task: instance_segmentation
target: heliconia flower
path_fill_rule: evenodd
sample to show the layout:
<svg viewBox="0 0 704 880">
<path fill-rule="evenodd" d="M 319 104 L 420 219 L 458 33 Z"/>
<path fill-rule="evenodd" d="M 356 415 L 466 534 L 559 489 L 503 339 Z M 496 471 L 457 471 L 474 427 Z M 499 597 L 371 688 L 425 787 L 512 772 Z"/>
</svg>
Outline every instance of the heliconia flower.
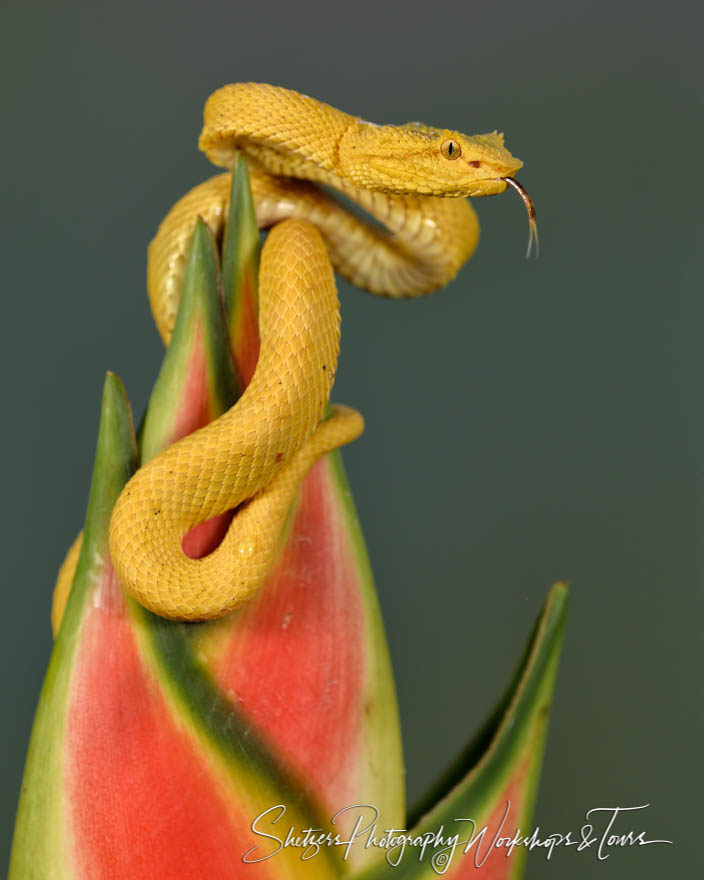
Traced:
<svg viewBox="0 0 704 880">
<path fill-rule="evenodd" d="M 276 849 L 273 839 L 289 829 L 319 828 L 344 837 L 352 834 L 358 813 L 349 810 L 333 823 L 334 814 L 353 804 L 374 805 L 379 828 L 405 828 L 404 779 L 395 693 L 384 633 L 368 560 L 339 453 L 330 453 L 311 468 L 291 509 L 275 566 L 254 600 L 226 618 L 206 624 L 176 624 L 149 613 L 124 593 L 110 562 L 107 538 L 111 510 L 120 491 L 138 465 L 231 407 L 254 372 L 258 350 L 256 293 L 259 241 L 245 162 L 238 159 L 221 253 L 206 225 L 199 219 L 193 231 L 177 324 L 136 439 L 124 390 L 114 374 L 106 377 L 93 478 L 84 531 L 63 566 L 51 616 L 57 637 L 37 711 L 25 769 L 10 867 L 10 880 L 121 880 L 339 877 L 351 873 L 391 876 L 474 873 L 493 830 L 466 857 L 458 853 L 444 865 L 431 849 L 423 859 L 410 847 L 395 868 L 382 849 L 359 841 L 349 848 L 323 845 L 314 857 L 303 859 L 300 847 Z M 566 605 L 563 585 L 552 590 L 529 647 L 505 697 L 460 761 L 424 804 L 413 833 L 425 833 L 462 816 L 492 827 L 511 805 L 501 835 L 530 822 Z M 196 528 L 183 539 L 184 552 L 200 558 L 216 547 L 232 516 L 226 514 Z M 508 858 L 497 847 L 487 858 L 480 875 L 491 880 L 521 876 L 520 847 Z"/>
</svg>

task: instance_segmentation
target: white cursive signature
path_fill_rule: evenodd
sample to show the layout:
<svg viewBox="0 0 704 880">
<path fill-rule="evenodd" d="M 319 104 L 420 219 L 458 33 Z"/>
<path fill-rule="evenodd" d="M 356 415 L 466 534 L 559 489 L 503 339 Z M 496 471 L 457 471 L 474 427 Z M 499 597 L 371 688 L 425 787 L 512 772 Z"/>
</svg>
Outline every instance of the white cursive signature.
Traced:
<svg viewBox="0 0 704 880">
<path fill-rule="evenodd" d="M 255 844 L 241 857 L 244 863 L 254 863 L 267 860 L 287 849 L 300 849 L 300 860 L 305 861 L 319 854 L 323 847 L 342 847 L 342 859 L 347 860 L 354 846 L 384 849 L 387 863 L 397 867 L 409 850 L 417 850 L 418 862 L 430 856 L 430 865 L 436 874 L 444 874 L 456 856 L 472 855 L 474 866 L 481 869 L 493 850 L 502 850 L 505 857 L 509 858 L 517 847 L 544 852 L 546 859 L 551 859 L 556 848 L 574 847 L 577 852 L 591 849 L 599 860 L 606 860 L 611 854 L 610 850 L 655 844 L 673 844 L 670 840 L 648 838 L 644 830 L 616 828 L 618 817 L 622 814 L 645 810 L 650 804 L 630 807 L 594 807 L 585 813 L 586 823 L 576 832 L 541 834 L 539 826 L 524 835 L 519 827 L 512 835 L 502 835 L 511 811 L 511 801 L 507 800 L 505 809 L 497 827 L 491 831 L 488 823 L 479 828 L 474 818 L 455 818 L 451 820 L 457 831 L 449 834 L 444 824 L 433 830 L 426 828 L 410 832 L 402 828 L 378 828 L 379 810 L 371 804 L 354 804 L 339 810 L 331 819 L 331 826 L 339 825 L 341 817 L 356 817 L 351 831 L 345 834 L 311 826 L 297 829 L 291 824 L 284 834 L 274 832 L 274 828 L 286 814 L 286 805 L 279 804 L 266 809 L 253 820 L 251 830 L 258 837 L 271 842 L 265 845 Z M 594 823 L 597 817 L 605 822 L 601 831 L 595 830 Z M 468 824 L 471 828 L 469 835 L 465 834 Z"/>
</svg>

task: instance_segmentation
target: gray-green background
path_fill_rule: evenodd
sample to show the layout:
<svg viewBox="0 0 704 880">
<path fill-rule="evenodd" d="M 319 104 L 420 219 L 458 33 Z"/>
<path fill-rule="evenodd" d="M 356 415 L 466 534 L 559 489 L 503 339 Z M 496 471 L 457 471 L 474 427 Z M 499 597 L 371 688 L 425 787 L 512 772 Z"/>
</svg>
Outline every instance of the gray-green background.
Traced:
<svg viewBox="0 0 704 880">
<path fill-rule="evenodd" d="M 145 247 L 171 202 L 212 171 L 195 147 L 204 99 L 219 84 L 246 79 L 286 85 L 378 122 L 421 120 L 470 132 L 504 129 L 509 147 L 527 164 L 519 176 L 537 202 L 542 249 L 539 262 L 525 262 L 526 214 L 515 194 L 478 201 L 483 236 L 477 255 L 448 289 L 417 302 L 382 302 L 342 284 L 343 352 L 334 397 L 364 411 L 367 433 L 344 453 L 380 592 L 398 684 L 411 799 L 416 796 L 462 745 L 503 687 L 546 590 L 557 577 L 572 580 L 573 598 L 535 821 L 547 832 L 578 828 L 589 807 L 652 804 L 633 824 L 676 845 L 626 850 L 599 864 L 592 853 L 558 852 L 549 864 L 536 852 L 527 859 L 530 880 L 680 876 L 699 862 L 695 792 L 701 781 L 701 597 L 702 301 L 702 101 L 701 26 L 692 4 L 619 2 L 385 3 L 44 2 L 3 4 L 0 29 L 2 191 L 3 603 L 0 668 L 2 683 L 0 851 L 7 849 L 30 725 L 51 646 L 48 612 L 56 568 L 82 521 L 91 468 L 102 378 L 108 367 L 120 375 L 139 414 L 162 355 L 144 292 Z"/>
</svg>

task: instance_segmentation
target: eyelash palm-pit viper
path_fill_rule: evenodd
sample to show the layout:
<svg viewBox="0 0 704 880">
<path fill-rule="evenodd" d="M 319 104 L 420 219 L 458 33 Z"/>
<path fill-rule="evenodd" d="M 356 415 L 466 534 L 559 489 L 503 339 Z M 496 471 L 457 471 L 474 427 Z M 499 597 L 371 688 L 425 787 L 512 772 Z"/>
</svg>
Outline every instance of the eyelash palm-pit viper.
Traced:
<svg viewBox="0 0 704 880">
<path fill-rule="evenodd" d="M 259 228 L 272 227 L 262 250 L 259 283 L 260 356 L 253 378 L 236 405 L 214 422 L 174 444 L 139 469 L 121 493 L 110 520 L 110 553 L 121 584 L 141 603 L 163 617 L 198 621 L 224 615 L 252 596 L 272 566 L 285 516 L 306 471 L 320 455 L 356 438 L 363 429 L 362 417 L 353 410 L 335 406 L 330 417 L 321 421 L 335 375 L 339 346 L 339 307 L 332 267 L 358 287 L 389 297 L 418 296 L 449 283 L 474 250 L 479 234 L 477 217 L 466 197 L 499 194 L 510 185 L 519 190 L 531 213 L 531 236 L 535 228 L 531 201 L 512 176 L 523 165 L 504 148 L 502 134 L 471 136 L 419 124 L 375 125 L 288 89 L 250 83 L 224 86 L 207 100 L 199 146 L 216 165 L 231 169 L 237 150 L 247 157 Z M 222 229 L 230 190 L 230 173 L 215 176 L 190 191 L 169 211 L 148 251 L 148 291 L 159 333 L 168 344 L 175 321 L 188 246 L 196 216 L 202 216 L 216 235 Z M 215 551 L 201 559 L 191 559 L 182 551 L 182 536 L 197 524 L 239 506 L 226 535 Z M 318 184 L 343 194 L 380 222 L 372 226 L 357 217 Z"/>
</svg>

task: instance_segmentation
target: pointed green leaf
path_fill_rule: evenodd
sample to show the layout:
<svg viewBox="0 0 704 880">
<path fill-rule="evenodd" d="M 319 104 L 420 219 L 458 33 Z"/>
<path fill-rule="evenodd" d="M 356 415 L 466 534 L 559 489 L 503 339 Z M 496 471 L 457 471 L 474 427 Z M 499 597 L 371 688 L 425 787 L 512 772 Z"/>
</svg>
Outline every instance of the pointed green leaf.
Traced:
<svg viewBox="0 0 704 880">
<path fill-rule="evenodd" d="M 162 449 L 194 430 L 208 423 L 230 407 L 236 398 L 236 387 L 229 350 L 229 344 L 224 319 L 216 246 L 208 227 L 199 217 L 193 232 L 188 255 L 182 295 L 172 337 L 151 396 L 140 438 L 142 464 Z"/>
<path fill-rule="evenodd" d="M 459 843 L 454 847 L 428 845 L 424 853 L 418 845 L 391 852 L 389 856 L 398 866 L 385 860 L 360 876 L 367 880 L 397 879 L 431 880 L 440 873 L 453 878 L 473 877 L 480 867 L 491 880 L 515 880 L 521 876 L 527 848 L 516 845 L 509 858 L 507 841 L 517 833 L 528 836 L 547 730 L 547 724 L 562 640 L 568 597 L 566 584 L 558 583 L 551 590 L 517 670 L 505 694 L 483 727 L 439 783 L 409 816 L 410 836 L 417 841 L 439 831 L 446 838 L 459 834 Z"/>
<path fill-rule="evenodd" d="M 238 386 L 241 393 L 250 381 L 256 365 L 259 349 L 258 322 L 258 275 L 260 252 L 259 233 L 246 160 L 238 153 L 233 166 L 231 193 L 222 246 L 222 269 L 224 294 L 231 344 L 235 362 Z"/>
<path fill-rule="evenodd" d="M 69 692 L 86 609 L 102 589 L 111 590 L 112 568 L 108 555 L 108 530 L 110 514 L 116 498 L 136 466 L 136 450 L 129 404 L 121 382 L 114 374 L 108 373 L 104 384 L 98 441 L 82 546 L 73 585 L 42 689 L 30 740 L 16 822 L 9 876 L 11 880 L 68 876 L 71 860 L 64 789 L 64 743 L 68 714 Z"/>
</svg>

